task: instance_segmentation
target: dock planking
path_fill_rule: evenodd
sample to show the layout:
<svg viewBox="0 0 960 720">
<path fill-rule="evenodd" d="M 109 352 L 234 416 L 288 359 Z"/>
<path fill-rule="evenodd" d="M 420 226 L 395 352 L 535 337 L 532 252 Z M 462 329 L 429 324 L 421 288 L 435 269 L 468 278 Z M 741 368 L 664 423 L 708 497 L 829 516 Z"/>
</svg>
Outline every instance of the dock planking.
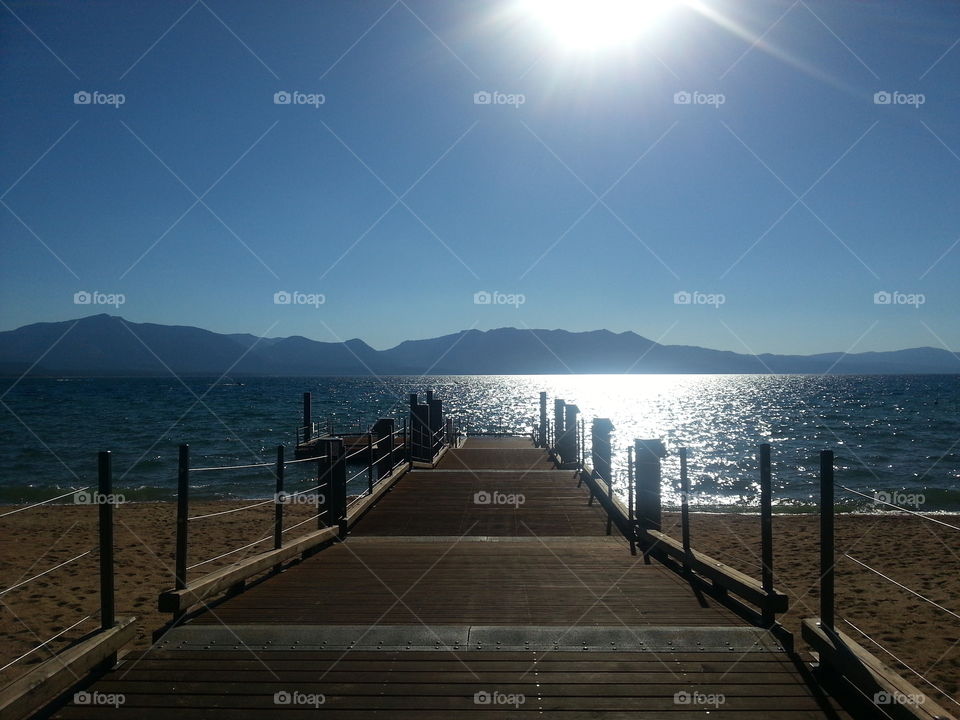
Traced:
<svg viewBox="0 0 960 720">
<path fill-rule="evenodd" d="M 109 716 L 147 718 L 176 716 L 183 718 L 315 717 L 318 708 L 330 718 L 516 718 L 518 713 L 565 718 L 689 718 L 711 716 L 796 720 L 850 717 L 812 681 L 801 663 L 715 600 L 695 592 L 677 573 L 632 555 L 620 536 L 606 536 L 606 516 L 577 484 L 574 472 L 556 470 L 544 451 L 531 448 L 528 440 L 471 437 L 462 448 L 448 451 L 436 469 L 410 471 L 358 522 L 348 538 L 202 613 L 171 632 L 152 650 L 129 654 L 88 691 L 122 695 L 125 701 Z M 55 713 L 59 718 L 102 718 L 103 708 L 72 704 Z"/>
</svg>

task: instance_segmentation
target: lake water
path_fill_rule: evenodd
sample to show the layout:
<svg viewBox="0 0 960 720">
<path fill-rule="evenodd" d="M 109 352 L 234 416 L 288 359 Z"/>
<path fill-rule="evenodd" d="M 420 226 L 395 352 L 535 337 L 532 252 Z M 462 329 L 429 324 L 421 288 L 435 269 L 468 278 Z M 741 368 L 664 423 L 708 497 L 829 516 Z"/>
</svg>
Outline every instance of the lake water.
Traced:
<svg viewBox="0 0 960 720">
<path fill-rule="evenodd" d="M 738 510 L 757 507 L 757 443 L 769 442 L 773 449 L 775 503 L 781 511 L 807 511 L 815 504 L 819 450 L 835 450 L 838 482 L 868 494 L 911 496 L 921 511 L 960 511 L 960 376 L 570 375 L 564 376 L 480 376 L 304 378 L 235 378 L 243 384 L 214 384 L 214 379 L 29 379 L 3 384 L 3 411 L 0 420 L 0 502 L 36 501 L 96 480 L 96 451 L 111 450 L 114 456 L 115 491 L 135 500 L 171 499 L 174 495 L 178 443 L 190 443 L 193 466 L 239 465 L 273 460 L 277 443 L 292 446 L 300 417 L 302 392 L 313 392 L 315 420 L 331 418 L 337 431 L 364 429 L 380 416 L 403 417 L 409 392 L 435 389 L 447 411 L 473 431 L 508 430 L 529 433 L 538 411 L 538 392 L 548 391 L 550 416 L 555 396 L 577 404 L 587 421 L 600 415 L 614 422 L 615 465 L 620 478 L 628 446 L 634 438 L 663 438 L 670 454 L 664 461 L 665 499 L 676 502 L 677 448 L 687 446 L 695 508 Z M 195 497 L 268 497 L 273 491 L 269 469 L 194 474 Z M 289 467 L 291 483 L 309 475 L 311 462 Z M 849 509 L 870 509 L 871 503 L 851 499 Z"/>
</svg>

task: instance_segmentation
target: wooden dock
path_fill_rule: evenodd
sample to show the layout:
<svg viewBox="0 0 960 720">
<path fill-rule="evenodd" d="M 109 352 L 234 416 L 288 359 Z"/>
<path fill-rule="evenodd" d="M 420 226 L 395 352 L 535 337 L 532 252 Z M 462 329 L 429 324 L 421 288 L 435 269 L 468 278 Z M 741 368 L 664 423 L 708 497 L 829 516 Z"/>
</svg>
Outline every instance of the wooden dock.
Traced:
<svg viewBox="0 0 960 720">
<path fill-rule="evenodd" d="M 591 490 L 573 470 L 558 470 L 548 453 L 525 438 L 469 438 L 462 447 L 448 450 L 434 467 L 416 467 L 401 475 L 352 525 L 348 535 L 257 584 L 202 611 L 165 634 L 153 649 L 131 653 L 74 699 L 121 698 L 113 707 L 75 701 L 55 711 L 55 718 L 317 718 L 379 717 L 404 719 L 551 717 L 580 718 L 737 718 L 799 720 L 851 717 L 815 682 L 802 662 L 782 643 L 662 563 L 632 553 L 624 537 L 607 533 L 607 513 L 600 502 L 587 503 Z"/>
</svg>

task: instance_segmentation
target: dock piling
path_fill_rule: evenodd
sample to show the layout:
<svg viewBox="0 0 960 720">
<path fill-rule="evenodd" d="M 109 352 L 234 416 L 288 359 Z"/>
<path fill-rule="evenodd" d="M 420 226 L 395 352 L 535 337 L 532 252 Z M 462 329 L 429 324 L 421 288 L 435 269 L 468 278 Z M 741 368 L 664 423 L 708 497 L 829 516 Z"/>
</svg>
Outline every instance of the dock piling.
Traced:
<svg viewBox="0 0 960 720">
<path fill-rule="evenodd" d="M 189 472 L 190 456 L 188 444 L 179 445 L 178 469 L 178 486 L 177 503 L 176 538 L 175 579 L 176 589 L 186 589 L 187 583 L 188 525 L 189 503 Z"/>
<path fill-rule="evenodd" d="M 103 451 L 98 454 L 98 480 L 99 502 L 98 510 L 99 540 L 100 607 L 101 611 L 101 628 L 105 630 L 112 628 L 115 624 L 114 550 L 112 479 L 112 456 L 110 451 Z"/>
<path fill-rule="evenodd" d="M 685 573 L 689 575 L 691 571 L 691 562 L 692 558 L 689 513 L 689 495 L 690 491 L 687 462 L 687 447 L 679 449 L 681 494 L 681 525 L 683 552 L 683 568 Z"/>
<path fill-rule="evenodd" d="M 820 453 L 820 586 L 820 618 L 823 629 L 830 634 L 834 634 L 834 576 L 835 554 L 834 519 L 834 453 L 828 450 Z"/>
<path fill-rule="evenodd" d="M 276 451 L 275 484 L 274 540 L 274 549 L 280 549 L 282 544 L 284 493 L 284 458 L 285 448 L 282 444 L 277 446 Z"/>
<path fill-rule="evenodd" d="M 547 394 L 544 390 L 539 393 L 539 415 L 538 436 L 537 447 L 543 448 L 547 446 Z"/>
<path fill-rule="evenodd" d="M 638 522 L 642 530 L 650 529 L 660 531 L 662 506 L 661 491 L 661 460 L 667 453 L 661 440 L 657 439 L 639 440 L 635 441 L 634 461 L 636 484 L 636 506 Z"/>
<path fill-rule="evenodd" d="M 630 446 L 627 453 L 628 457 L 627 466 L 628 506 L 628 529 L 630 549 L 631 555 L 636 555 L 636 537 L 635 514 L 635 480 L 634 473 L 635 469 L 634 460 L 634 448 Z"/>
<path fill-rule="evenodd" d="M 761 551 L 762 562 L 761 575 L 763 590 L 769 597 L 774 591 L 772 513 L 771 445 L 762 443 L 759 448 L 760 470 Z M 765 626 L 772 626 L 776 619 L 769 603 L 765 603 L 762 609 L 762 620 Z"/>
</svg>

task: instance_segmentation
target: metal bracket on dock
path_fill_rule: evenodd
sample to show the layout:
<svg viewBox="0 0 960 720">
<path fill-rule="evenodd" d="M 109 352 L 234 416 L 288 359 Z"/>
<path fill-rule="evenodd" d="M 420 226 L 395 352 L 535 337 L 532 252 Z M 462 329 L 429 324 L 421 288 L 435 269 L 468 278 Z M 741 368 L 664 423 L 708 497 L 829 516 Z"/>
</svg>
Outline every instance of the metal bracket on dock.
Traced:
<svg viewBox="0 0 960 720">
<path fill-rule="evenodd" d="M 784 648 L 770 633 L 759 628 L 737 627 L 624 627 L 514 626 L 389 625 L 369 626 L 347 625 L 314 625 L 294 627 L 279 627 L 275 625 L 234 625 L 228 628 L 220 626 L 184 625 L 169 632 L 160 647 L 167 650 L 229 649 L 322 651 L 327 650 L 359 650 L 416 651 L 463 650 L 629 652 L 739 652 L 781 652 Z"/>
</svg>

